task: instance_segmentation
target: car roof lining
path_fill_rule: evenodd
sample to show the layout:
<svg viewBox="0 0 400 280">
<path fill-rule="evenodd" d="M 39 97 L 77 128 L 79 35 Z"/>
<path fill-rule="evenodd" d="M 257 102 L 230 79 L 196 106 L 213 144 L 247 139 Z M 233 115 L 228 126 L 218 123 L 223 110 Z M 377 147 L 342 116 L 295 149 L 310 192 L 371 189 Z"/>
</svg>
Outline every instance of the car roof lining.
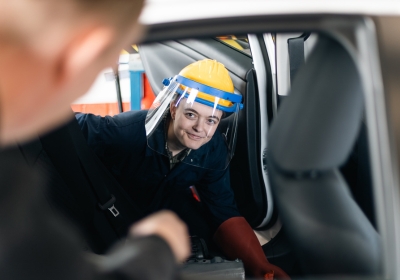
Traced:
<svg viewBox="0 0 400 280">
<path fill-rule="evenodd" d="M 144 45 L 139 45 L 139 50 L 145 70 L 150 69 L 152 71 L 145 71 L 151 86 L 156 95 L 162 88 L 162 79 L 176 75 L 183 68 L 187 65 L 198 60 L 208 58 L 213 59 L 217 58 L 220 62 L 224 64 L 231 76 L 236 92 L 243 94 L 245 90 L 246 83 L 245 79 L 247 71 L 252 68 L 252 59 L 247 55 L 228 46 L 213 38 L 206 38 L 202 39 L 191 39 L 176 41 L 169 41 Z"/>
</svg>

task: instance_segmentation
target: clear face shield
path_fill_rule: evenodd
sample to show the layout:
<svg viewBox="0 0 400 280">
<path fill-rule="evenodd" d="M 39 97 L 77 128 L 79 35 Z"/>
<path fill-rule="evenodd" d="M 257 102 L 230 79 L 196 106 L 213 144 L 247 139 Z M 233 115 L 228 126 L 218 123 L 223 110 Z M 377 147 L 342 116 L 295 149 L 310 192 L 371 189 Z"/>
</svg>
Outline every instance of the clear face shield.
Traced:
<svg viewBox="0 0 400 280">
<path fill-rule="evenodd" d="M 164 81 L 165 86 L 155 100 L 147 115 L 145 124 L 148 146 L 158 153 L 169 157 L 167 149 L 177 153 L 181 152 L 185 155 L 180 162 L 198 167 L 216 170 L 222 170 L 227 167 L 234 153 L 236 141 L 236 134 L 239 111 L 242 107 L 240 95 L 219 90 L 193 81 L 179 75 Z"/>
</svg>

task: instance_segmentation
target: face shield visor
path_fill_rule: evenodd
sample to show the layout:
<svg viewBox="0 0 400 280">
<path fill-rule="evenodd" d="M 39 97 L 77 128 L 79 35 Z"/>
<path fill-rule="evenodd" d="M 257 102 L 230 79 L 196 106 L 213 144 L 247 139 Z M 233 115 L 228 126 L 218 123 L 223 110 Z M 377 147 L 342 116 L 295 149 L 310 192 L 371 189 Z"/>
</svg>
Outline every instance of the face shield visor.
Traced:
<svg viewBox="0 0 400 280">
<path fill-rule="evenodd" d="M 177 76 L 163 81 L 165 86 L 159 94 L 148 112 L 145 123 L 148 145 L 153 151 L 171 158 L 168 149 L 173 147 L 182 152 L 180 163 L 213 170 L 222 170 L 226 168 L 234 154 L 239 110 L 243 107 L 241 95 L 220 90 L 177 75 Z"/>
</svg>

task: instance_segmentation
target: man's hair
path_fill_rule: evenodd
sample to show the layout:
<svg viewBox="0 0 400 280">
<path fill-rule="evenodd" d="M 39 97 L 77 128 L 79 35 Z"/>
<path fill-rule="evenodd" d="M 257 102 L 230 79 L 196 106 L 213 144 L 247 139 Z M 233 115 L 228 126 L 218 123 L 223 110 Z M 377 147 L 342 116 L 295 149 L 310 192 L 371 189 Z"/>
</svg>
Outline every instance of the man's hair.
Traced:
<svg viewBox="0 0 400 280">
<path fill-rule="evenodd" d="M 77 8 L 83 13 L 98 14 L 103 17 L 117 24 L 121 28 L 130 23 L 137 18 L 143 6 L 144 0 L 61 0 L 63 1 L 70 1 L 74 2 Z M 55 1 L 53 0 L 47 0 L 50 1 Z M 58 0 L 54 2 L 61 1 Z"/>
<path fill-rule="evenodd" d="M 142 9 L 144 0 L 13 0 L 11 1 L 0 1 L 0 40 L 3 39 L 18 41 L 29 41 L 31 37 L 41 33 L 43 29 L 47 25 L 51 25 L 55 19 L 69 19 L 71 23 L 77 23 L 82 20 L 89 19 L 93 19 L 105 22 L 108 26 L 113 26 L 121 32 L 125 32 L 128 28 L 132 28 L 133 24 L 137 19 Z"/>
</svg>

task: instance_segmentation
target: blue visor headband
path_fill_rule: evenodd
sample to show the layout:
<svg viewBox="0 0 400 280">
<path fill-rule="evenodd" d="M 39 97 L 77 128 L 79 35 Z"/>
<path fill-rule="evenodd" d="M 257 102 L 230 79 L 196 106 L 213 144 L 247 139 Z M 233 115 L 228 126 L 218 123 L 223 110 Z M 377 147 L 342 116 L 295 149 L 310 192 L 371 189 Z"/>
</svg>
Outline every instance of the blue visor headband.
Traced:
<svg viewBox="0 0 400 280">
<path fill-rule="evenodd" d="M 228 107 L 217 104 L 216 107 L 215 104 L 216 103 L 196 97 L 194 100 L 196 102 L 206 105 L 210 107 L 214 107 L 219 110 L 229 113 L 236 112 L 238 106 L 240 110 L 241 109 L 243 108 L 243 104 L 240 103 L 236 103 L 232 106 Z M 178 88 L 176 91 L 179 95 L 183 95 L 184 91 L 183 90 Z M 184 95 L 184 98 L 189 98 L 189 93 L 186 92 Z"/>
<path fill-rule="evenodd" d="M 191 88 L 196 89 L 201 92 L 230 101 L 233 103 L 239 103 L 243 100 L 241 95 L 223 91 L 203 84 L 194 81 L 178 75 L 177 77 L 176 75 L 175 81 L 187 87 Z M 166 86 L 168 86 L 170 82 L 173 78 L 169 78 L 171 79 L 164 79 L 163 84 Z M 242 109 L 243 105 L 244 104 L 239 104 L 242 106 L 240 106 Z"/>
</svg>

